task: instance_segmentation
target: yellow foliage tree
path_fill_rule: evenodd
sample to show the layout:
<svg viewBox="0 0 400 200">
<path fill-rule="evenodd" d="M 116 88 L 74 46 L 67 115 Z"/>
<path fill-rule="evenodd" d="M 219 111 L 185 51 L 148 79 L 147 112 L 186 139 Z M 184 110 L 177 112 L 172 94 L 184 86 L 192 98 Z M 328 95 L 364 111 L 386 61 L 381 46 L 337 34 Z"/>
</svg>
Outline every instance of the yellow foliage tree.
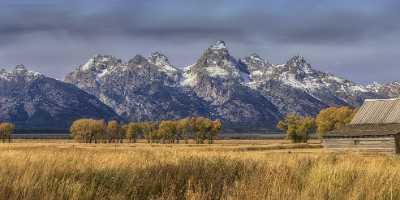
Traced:
<svg viewBox="0 0 400 200">
<path fill-rule="evenodd" d="M 71 137 L 78 141 L 88 143 L 94 142 L 97 143 L 98 139 L 100 139 L 104 138 L 105 132 L 105 125 L 104 120 L 84 119 L 81 119 L 74 121 L 70 128 Z"/>
<path fill-rule="evenodd" d="M 317 132 L 319 134 L 320 138 L 328 132 L 342 127 L 349 123 L 350 123 L 356 112 L 356 110 L 345 106 L 341 107 L 331 107 L 321 110 L 319 114 L 318 114 L 316 118 Z"/>
<path fill-rule="evenodd" d="M 216 120 L 211 122 L 211 127 L 208 139 L 210 145 L 211 144 L 212 144 L 215 137 L 218 135 L 222 128 L 222 122 L 220 120 Z"/>
<path fill-rule="evenodd" d="M 316 126 L 315 119 L 311 117 L 302 117 L 297 127 L 297 135 L 299 135 L 301 139 L 301 142 L 307 142 L 311 133 L 315 133 L 316 129 Z"/>
<path fill-rule="evenodd" d="M 195 133 L 195 139 L 197 144 L 201 144 L 205 142 L 203 141 L 208 138 L 207 135 L 210 132 L 211 128 L 212 125 L 210 120 L 206 118 L 202 117 L 193 117 L 192 120 L 192 126 Z"/>
<path fill-rule="evenodd" d="M 136 140 L 138 136 L 142 131 L 142 127 L 141 127 L 140 123 L 129 123 L 125 129 L 126 129 L 126 137 L 129 141 L 131 144 L 131 142 L 136 143 Z"/>
<path fill-rule="evenodd" d="M 158 131 L 159 135 L 162 142 L 163 143 L 167 142 L 170 143 L 174 143 L 174 142 L 176 138 L 178 143 L 179 141 L 179 139 L 177 139 L 177 133 L 176 122 L 174 121 L 166 120 L 161 122 L 158 129 Z"/>
<path fill-rule="evenodd" d="M 9 143 L 10 141 L 11 143 L 11 136 L 13 132 L 14 134 L 15 129 L 15 125 L 11 123 L 5 122 L 1 123 L 0 124 L 0 139 L 1 137 L 3 144 L 7 139 Z"/>
<path fill-rule="evenodd" d="M 107 131 L 108 141 L 109 143 L 116 142 L 120 142 L 122 139 L 121 132 L 122 132 L 121 128 L 119 124 L 116 120 L 111 120 L 113 121 L 108 122 L 107 127 Z"/>
<path fill-rule="evenodd" d="M 291 113 L 285 116 L 285 118 L 278 122 L 277 127 L 279 129 L 285 132 L 287 136 L 287 138 L 291 140 L 296 143 L 299 142 L 307 142 L 309 135 L 315 131 L 315 120 L 311 117 L 304 117 L 297 114 Z"/>
<path fill-rule="evenodd" d="M 186 144 L 188 143 L 188 139 L 189 139 L 192 128 L 191 123 L 191 118 L 188 117 L 188 118 L 181 119 L 177 121 L 177 131 L 179 134 L 181 138 L 182 136 Z"/>
<path fill-rule="evenodd" d="M 156 123 L 150 122 L 144 122 L 140 124 L 142 125 L 141 126 L 142 130 L 144 136 L 148 142 L 148 143 L 152 143 L 159 140 L 160 136 L 159 138 L 158 129 L 158 125 Z"/>
<path fill-rule="evenodd" d="M 105 128 L 106 124 L 104 120 L 90 120 L 90 128 L 93 135 L 94 142 L 96 143 L 101 140 L 103 139 L 103 142 L 106 139 L 107 135 Z"/>
</svg>

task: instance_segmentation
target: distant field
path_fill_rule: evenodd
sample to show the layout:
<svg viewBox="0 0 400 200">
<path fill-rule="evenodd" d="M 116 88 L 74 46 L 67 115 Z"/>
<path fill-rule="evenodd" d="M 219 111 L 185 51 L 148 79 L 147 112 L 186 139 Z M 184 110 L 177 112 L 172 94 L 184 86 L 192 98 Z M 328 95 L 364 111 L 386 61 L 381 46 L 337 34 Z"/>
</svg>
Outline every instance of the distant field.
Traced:
<svg viewBox="0 0 400 200">
<path fill-rule="evenodd" d="M 284 139 L 286 135 L 285 134 L 277 133 L 270 134 L 240 133 L 224 133 L 219 135 L 220 138 L 225 139 Z M 33 132 L 26 131 L 26 133 L 22 133 L 14 134 L 11 136 L 16 139 L 69 139 L 71 134 L 67 133 L 47 133 L 37 132 L 31 133 Z"/>
<path fill-rule="evenodd" d="M 214 145 L 176 144 L 147 144 L 142 141 L 137 144 L 80 144 L 70 140 L 16 140 L 10 144 L 0 144 L 0 199 L 400 199 L 400 160 L 397 156 L 377 155 L 365 155 L 329 152 L 321 148 L 318 140 L 313 140 L 308 144 L 291 144 L 286 140 L 269 139 L 271 140 L 218 140 Z"/>
</svg>

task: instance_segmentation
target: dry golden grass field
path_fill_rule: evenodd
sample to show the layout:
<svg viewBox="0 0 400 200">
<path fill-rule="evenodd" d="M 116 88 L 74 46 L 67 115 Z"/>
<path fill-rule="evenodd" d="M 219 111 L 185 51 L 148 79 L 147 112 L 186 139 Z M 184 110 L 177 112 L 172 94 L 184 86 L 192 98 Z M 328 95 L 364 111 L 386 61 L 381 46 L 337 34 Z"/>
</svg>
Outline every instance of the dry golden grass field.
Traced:
<svg viewBox="0 0 400 200">
<path fill-rule="evenodd" d="M 15 140 L 10 144 L 0 144 L 0 199 L 400 199 L 400 160 L 397 156 L 383 155 L 363 155 L 355 153 L 341 153 L 329 152 L 321 148 L 318 140 L 311 141 L 310 144 L 292 144 L 285 140 L 219 140 L 213 145 L 177 144 L 147 144 L 143 142 L 134 144 L 81 144 L 68 140 Z"/>
</svg>

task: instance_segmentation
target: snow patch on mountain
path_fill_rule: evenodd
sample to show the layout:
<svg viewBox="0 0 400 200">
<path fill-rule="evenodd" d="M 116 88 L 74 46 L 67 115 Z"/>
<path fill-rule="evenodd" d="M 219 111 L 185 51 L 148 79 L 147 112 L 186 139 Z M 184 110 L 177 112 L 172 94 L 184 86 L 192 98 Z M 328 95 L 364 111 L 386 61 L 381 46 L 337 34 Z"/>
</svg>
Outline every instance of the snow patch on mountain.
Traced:
<svg viewBox="0 0 400 200">
<path fill-rule="evenodd" d="M 366 86 L 367 89 L 374 92 L 379 92 L 379 91 L 384 85 L 377 82 L 373 82 L 373 83 Z"/>
<path fill-rule="evenodd" d="M 87 71 L 91 70 L 94 66 L 94 58 L 90 58 L 86 63 L 81 66 L 81 69 L 85 71 Z"/>
<path fill-rule="evenodd" d="M 179 83 L 183 86 L 187 86 L 192 87 L 196 85 L 197 77 L 197 75 L 189 72 L 185 72 L 183 76 L 183 78 L 181 82 Z"/>
<path fill-rule="evenodd" d="M 229 75 L 229 72 L 226 70 L 218 66 L 214 66 L 212 67 L 207 67 L 206 70 L 211 77 L 225 77 Z"/>
<path fill-rule="evenodd" d="M 246 85 L 251 82 L 250 74 L 247 73 L 242 71 L 239 71 L 239 74 L 243 85 Z"/>
<path fill-rule="evenodd" d="M 99 79 L 103 77 L 108 73 L 109 73 L 109 69 L 107 68 L 105 69 L 98 74 L 97 75 L 97 79 Z"/>
<path fill-rule="evenodd" d="M 339 83 L 343 83 L 346 81 L 344 79 L 339 77 L 334 76 L 330 75 L 332 76 L 328 76 L 328 79 L 330 79 Z"/>
<path fill-rule="evenodd" d="M 350 89 L 350 91 L 357 91 L 364 92 L 368 92 L 368 91 L 364 86 L 358 85 L 353 85 L 349 87 Z"/>
</svg>

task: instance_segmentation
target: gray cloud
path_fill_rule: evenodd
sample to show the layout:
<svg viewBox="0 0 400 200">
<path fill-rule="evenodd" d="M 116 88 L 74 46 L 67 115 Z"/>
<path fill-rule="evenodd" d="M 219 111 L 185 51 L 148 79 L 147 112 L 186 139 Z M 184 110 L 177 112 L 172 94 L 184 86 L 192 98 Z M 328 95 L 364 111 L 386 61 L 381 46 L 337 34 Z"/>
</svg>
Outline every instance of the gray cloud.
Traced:
<svg viewBox="0 0 400 200">
<path fill-rule="evenodd" d="M 278 11 L 269 10 L 269 4 L 259 1 L 259 6 L 253 4 L 249 2 L 250 6 L 241 8 L 230 2 L 213 4 L 209 2 L 203 3 L 187 3 L 187 7 L 172 3 L 167 4 L 160 1 L 151 1 L 144 3 L 111 4 L 107 8 L 97 7 L 93 0 L 94 7 L 86 6 L 80 7 L 75 4 L 60 5 L 48 4 L 40 6 L 11 6 L 9 11 L 4 14 L 0 14 L 0 36 L 15 36 L 16 40 L 21 35 L 33 32 L 50 32 L 54 34 L 67 34 L 72 36 L 85 38 L 109 35 L 121 35 L 133 37 L 162 37 L 166 39 L 195 39 L 208 37 L 223 36 L 235 39 L 241 39 L 257 35 L 264 35 L 266 39 L 274 42 L 323 43 L 348 42 L 362 40 L 369 36 L 379 37 L 380 35 L 399 30 L 400 25 L 396 23 L 400 16 L 398 3 L 386 1 L 379 6 L 368 11 L 354 9 L 334 8 L 329 8 L 314 6 L 315 1 L 304 1 L 296 3 L 277 5 Z M 225 6 L 227 11 L 223 12 Z"/>
<path fill-rule="evenodd" d="M 391 80 L 395 78 L 392 74 L 382 73 L 381 77 L 359 76 L 353 75 L 358 69 L 373 69 L 377 63 L 385 63 L 391 70 L 395 70 L 396 63 L 385 55 L 396 56 L 400 49 L 393 44 L 400 42 L 398 37 L 392 37 L 400 34 L 399 13 L 400 3 L 394 0 L 372 1 L 365 0 L 345 1 L 308 0 L 300 1 L 211 1 L 163 1 L 159 0 L 137 1 L 27 1 L 5 1 L 0 4 L 0 65 L 12 65 L 20 63 L 33 64 L 40 71 L 59 78 L 72 69 L 72 66 L 84 62 L 87 57 L 96 53 L 108 53 L 127 58 L 137 53 L 147 54 L 151 51 L 162 50 L 178 65 L 190 64 L 212 41 L 219 39 L 227 40 L 232 52 L 239 57 L 254 52 L 262 54 L 273 62 L 284 62 L 287 57 L 298 53 L 306 55 L 315 64 L 322 69 L 339 73 L 361 82 L 367 82 L 373 80 Z M 377 56 L 371 59 L 371 54 Z"/>
</svg>

